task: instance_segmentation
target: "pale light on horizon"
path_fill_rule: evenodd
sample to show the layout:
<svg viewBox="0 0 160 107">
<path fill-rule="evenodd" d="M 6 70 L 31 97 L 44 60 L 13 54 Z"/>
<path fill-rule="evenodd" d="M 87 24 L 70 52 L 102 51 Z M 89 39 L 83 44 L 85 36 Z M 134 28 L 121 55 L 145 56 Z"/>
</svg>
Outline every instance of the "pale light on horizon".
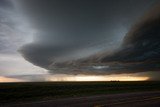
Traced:
<svg viewBox="0 0 160 107">
<path fill-rule="evenodd" d="M 39 75 L 25 76 L 27 77 L 23 76 L 19 76 L 11 77 L 0 76 L 0 82 L 33 82 L 38 81 L 36 82 L 41 81 L 48 82 L 52 81 L 54 82 L 58 81 L 60 82 L 71 81 L 76 82 L 81 81 L 85 82 L 90 81 L 146 81 L 150 79 L 150 78 L 146 76 L 142 76 L 130 75 L 116 74 L 118 75 L 97 75 L 99 76 L 95 75 Z M 31 79 L 34 78 L 36 79 Z"/>
<path fill-rule="evenodd" d="M 1 76 L 0 77 L 0 83 L 11 82 L 24 82 L 24 81 L 19 79 L 13 78 L 9 78 Z"/>
<path fill-rule="evenodd" d="M 56 76 L 52 77 L 49 77 L 48 76 L 47 81 L 144 81 L 149 80 L 149 77 L 145 76 L 130 76 L 116 75 L 111 75 L 97 76 L 93 76 L 79 75 L 75 76 L 71 75 L 72 76 L 68 76 L 54 77 Z"/>
</svg>

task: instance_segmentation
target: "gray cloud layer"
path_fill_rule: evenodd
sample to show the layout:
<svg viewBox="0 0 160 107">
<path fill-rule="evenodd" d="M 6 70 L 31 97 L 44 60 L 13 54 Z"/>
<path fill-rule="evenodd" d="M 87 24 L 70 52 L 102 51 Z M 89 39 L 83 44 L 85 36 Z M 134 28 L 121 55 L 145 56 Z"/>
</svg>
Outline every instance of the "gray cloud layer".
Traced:
<svg viewBox="0 0 160 107">
<path fill-rule="evenodd" d="M 160 5 L 157 5 L 156 7 L 151 10 L 137 23 L 132 28 L 125 38 L 124 38 L 122 46 L 120 50 L 114 53 L 110 56 L 107 56 L 101 59 L 102 62 L 117 62 L 130 65 L 135 66 L 134 69 L 139 70 L 145 71 L 146 70 L 158 70 L 159 72 L 160 66 L 158 63 L 160 62 L 160 29 Z"/>
<path fill-rule="evenodd" d="M 148 70 L 159 70 L 159 65 L 156 63 L 159 62 L 159 38 L 160 33 L 159 31 L 160 25 L 159 8 L 156 9 L 156 12 L 152 12 L 153 10 L 146 15 L 147 18 L 142 18 L 135 26 L 131 28 L 130 32 L 125 36 L 128 30 L 133 23 L 156 1 L 144 0 L 124 0 L 120 1 L 108 0 L 109 1 L 101 0 L 102 1 L 96 0 L 91 1 L 89 0 L 71 0 L 67 1 L 63 0 L 55 0 L 51 1 L 47 0 L 37 0 L 17 0 L 17 2 L 23 9 L 25 13 L 27 13 L 29 19 L 37 30 L 37 34 L 33 43 L 23 46 L 20 50 L 25 59 L 36 65 L 40 66 L 49 70 L 54 73 L 75 74 L 100 74 L 107 73 L 105 74 L 118 73 L 125 73 L 138 72 Z M 110 54 L 101 52 L 101 51 L 106 50 L 107 52 L 118 46 L 125 35 L 122 45 L 122 46 Z"/>
<path fill-rule="evenodd" d="M 100 65 L 110 65 L 108 66 L 110 67 L 101 69 L 101 70 L 110 72 L 111 73 L 133 73 L 138 72 L 157 71 L 157 73 L 160 69 L 160 63 L 159 65 L 160 59 L 160 29 L 160 5 L 158 5 L 153 8 L 146 14 L 135 24 L 124 38 L 124 39 L 120 48 L 112 52 L 111 54 L 107 55 L 102 55 L 94 56 L 84 61 L 86 61 L 99 64 Z M 155 76 L 155 79 L 157 79 L 157 76 Z M 153 74 L 152 77 L 153 78 L 154 78 Z"/>
<path fill-rule="evenodd" d="M 19 47 L 26 43 L 26 42 L 28 39 L 30 33 L 27 33 L 26 30 L 30 30 L 27 25 L 25 20 L 22 17 L 16 10 L 16 9 L 13 4 L 12 1 L 8 0 L 1 0 L 0 3 L 0 54 L 16 54 Z"/>
</svg>

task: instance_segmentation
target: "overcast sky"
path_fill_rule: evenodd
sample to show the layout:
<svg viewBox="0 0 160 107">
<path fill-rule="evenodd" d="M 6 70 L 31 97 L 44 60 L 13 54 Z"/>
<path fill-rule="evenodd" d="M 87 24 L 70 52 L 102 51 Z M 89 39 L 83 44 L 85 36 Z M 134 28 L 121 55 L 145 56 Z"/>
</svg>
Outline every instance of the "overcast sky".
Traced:
<svg viewBox="0 0 160 107">
<path fill-rule="evenodd" d="M 47 75 L 53 75 L 58 77 L 59 74 L 67 76 L 74 75 L 96 75 L 100 76 L 104 75 L 123 75 L 148 76 L 152 79 L 158 79 L 157 74 L 160 67 L 158 64 L 160 60 L 159 42 L 160 34 L 159 30 L 160 26 L 160 10 L 159 5 L 155 6 L 155 4 L 158 4 L 158 0 L 1 0 L 0 3 L 0 76 L 8 78 L 9 77 L 13 77 L 16 79 L 36 80 L 34 75 L 43 75 L 39 80 L 46 80 L 51 77 Z"/>
</svg>

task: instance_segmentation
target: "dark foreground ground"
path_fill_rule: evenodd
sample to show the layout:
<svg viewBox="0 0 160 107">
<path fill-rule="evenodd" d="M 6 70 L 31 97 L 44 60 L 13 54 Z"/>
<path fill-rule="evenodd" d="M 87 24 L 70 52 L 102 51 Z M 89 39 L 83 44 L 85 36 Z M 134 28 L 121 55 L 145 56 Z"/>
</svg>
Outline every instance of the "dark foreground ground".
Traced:
<svg viewBox="0 0 160 107">
<path fill-rule="evenodd" d="M 136 92 L 130 93 L 116 94 L 93 96 L 88 97 L 70 98 L 66 98 L 54 100 L 32 102 L 17 104 L 4 105 L 1 107 L 160 107 L 160 91 L 155 91 L 153 92 Z"/>
<path fill-rule="evenodd" d="M 0 84 L 0 107 L 10 106 L 11 107 L 91 107 L 89 106 L 94 107 L 92 106 L 99 107 L 129 107 L 127 106 L 136 107 L 160 107 L 160 82 L 154 82 L 156 81 L 148 82 L 150 81 L 146 81 L 144 82 L 50 82 L 28 83 L 6 83 Z"/>
</svg>

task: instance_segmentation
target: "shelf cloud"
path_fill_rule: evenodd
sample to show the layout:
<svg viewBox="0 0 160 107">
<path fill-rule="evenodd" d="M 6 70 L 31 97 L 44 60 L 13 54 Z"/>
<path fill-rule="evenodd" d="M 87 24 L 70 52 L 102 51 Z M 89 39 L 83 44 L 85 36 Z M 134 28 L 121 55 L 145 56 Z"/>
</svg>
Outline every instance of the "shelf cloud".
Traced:
<svg viewBox="0 0 160 107">
<path fill-rule="evenodd" d="M 26 13 L 28 18 L 37 32 L 32 43 L 26 44 L 22 46 L 19 50 L 23 57 L 30 62 L 35 65 L 42 67 L 46 69 L 51 73 L 56 74 L 74 74 L 72 75 L 81 74 L 97 75 L 106 74 L 113 74 L 134 73 L 152 71 L 159 71 L 160 65 L 158 64 L 160 60 L 160 15 L 160 5 L 157 5 L 149 9 L 156 1 L 134 0 L 129 1 L 127 0 L 118 1 L 110 0 L 106 1 L 102 0 L 98 1 L 98 0 L 53 0 L 42 0 L 16 0 L 18 5 L 22 8 L 24 13 Z"/>
</svg>

